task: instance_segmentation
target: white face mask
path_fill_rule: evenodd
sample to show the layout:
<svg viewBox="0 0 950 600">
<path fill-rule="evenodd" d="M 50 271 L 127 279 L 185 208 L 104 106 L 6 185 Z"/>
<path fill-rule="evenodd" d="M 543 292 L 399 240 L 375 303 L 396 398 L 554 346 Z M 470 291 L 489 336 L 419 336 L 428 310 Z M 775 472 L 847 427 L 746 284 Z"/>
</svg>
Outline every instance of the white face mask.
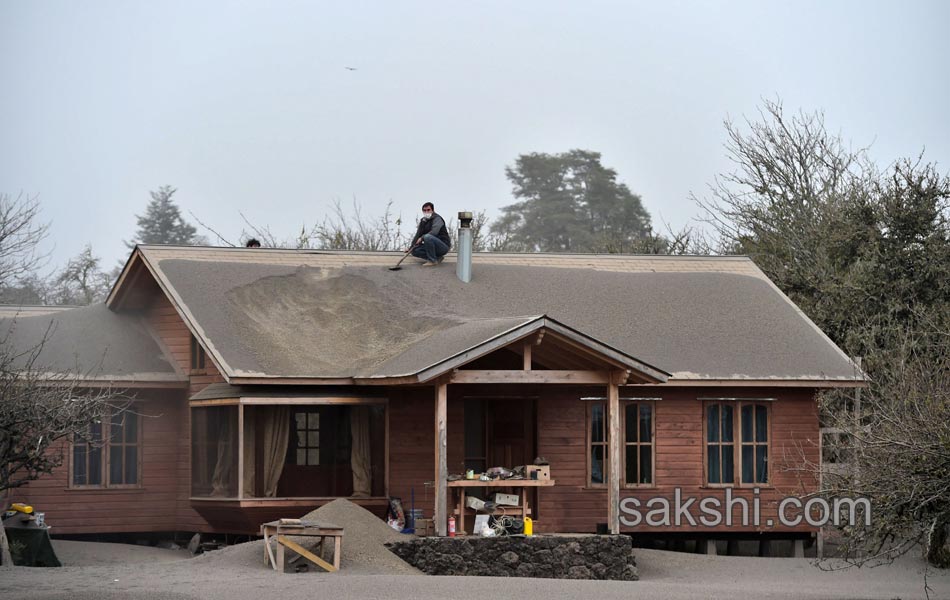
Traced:
<svg viewBox="0 0 950 600">
<path fill-rule="evenodd" d="M 432 217 L 433 213 L 429 212 L 431 213 L 423 213 L 422 218 L 422 220 L 428 220 Z"/>
</svg>

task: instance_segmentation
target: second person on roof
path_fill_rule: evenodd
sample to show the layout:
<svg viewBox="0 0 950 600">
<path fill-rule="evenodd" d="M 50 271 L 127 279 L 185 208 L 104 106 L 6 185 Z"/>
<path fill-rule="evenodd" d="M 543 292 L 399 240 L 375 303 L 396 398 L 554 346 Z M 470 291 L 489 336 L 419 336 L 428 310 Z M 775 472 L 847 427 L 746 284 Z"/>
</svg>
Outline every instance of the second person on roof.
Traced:
<svg viewBox="0 0 950 600">
<path fill-rule="evenodd" d="M 449 251 L 451 243 L 449 235 L 444 219 L 434 211 L 434 204 L 426 201 L 422 206 L 423 215 L 413 239 L 411 251 L 413 256 L 425 260 L 422 266 L 437 266 L 443 259 L 445 254 Z"/>
</svg>

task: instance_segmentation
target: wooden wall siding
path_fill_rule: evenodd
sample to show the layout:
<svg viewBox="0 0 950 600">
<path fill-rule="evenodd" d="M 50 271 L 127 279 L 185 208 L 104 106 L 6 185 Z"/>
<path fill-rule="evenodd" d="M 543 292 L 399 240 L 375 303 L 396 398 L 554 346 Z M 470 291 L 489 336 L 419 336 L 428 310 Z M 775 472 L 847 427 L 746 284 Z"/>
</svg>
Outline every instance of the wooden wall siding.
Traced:
<svg viewBox="0 0 950 600">
<path fill-rule="evenodd" d="M 185 373 L 190 373 L 191 359 L 190 332 L 167 297 L 158 294 L 144 312 L 149 325 L 165 345 L 180 369 Z M 191 474 L 190 453 L 190 411 L 187 404 L 187 397 L 183 397 L 182 404 L 179 408 L 179 421 L 181 425 L 181 435 L 178 439 L 177 487 L 179 491 L 176 502 L 180 529 L 188 531 L 210 531 L 211 527 L 192 507 L 190 499 Z M 189 374 L 188 398 L 212 383 L 225 381 L 223 377 L 208 357 L 204 374 Z"/>
<path fill-rule="evenodd" d="M 168 349 L 180 369 L 185 373 L 190 373 L 190 344 L 191 334 L 171 303 L 163 294 L 156 297 L 152 304 L 146 309 L 146 320 Z M 209 357 L 206 360 L 206 368 L 204 374 L 191 374 L 189 391 L 192 395 L 212 383 L 225 381 L 223 377 Z"/>
<path fill-rule="evenodd" d="M 785 527 L 765 528 L 765 520 L 772 517 L 777 524 L 776 510 L 779 500 L 787 495 L 799 495 L 817 489 L 816 479 L 789 471 L 787 461 L 798 462 L 803 451 L 809 461 L 818 462 L 818 416 L 813 391 L 805 390 L 784 391 L 776 390 L 680 389 L 668 388 L 649 393 L 664 398 L 655 404 L 656 436 L 655 440 L 656 458 L 655 487 L 635 490 L 621 489 L 621 498 L 635 497 L 643 503 L 655 496 L 673 497 L 673 488 L 680 487 L 684 496 L 724 498 L 724 490 L 703 488 L 703 404 L 697 397 L 778 397 L 778 401 L 770 403 L 772 424 L 770 452 L 772 489 L 763 488 L 759 495 L 761 506 L 761 526 L 742 528 L 738 526 L 694 529 L 687 524 L 663 530 L 649 526 L 621 527 L 625 531 L 690 531 L 788 531 Z M 606 522 L 606 489 L 586 489 L 586 451 L 584 405 L 577 390 L 554 390 L 539 401 L 539 452 L 551 462 L 552 477 L 557 480 L 557 487 L 543 490 L 540 509 L 542 531 L 593 532 L 597 523 Z M 733 489 L 733 497 L 747 497 L 751 507 L 752 489 Z M 701 513 L 696 502 L 690 512 L 697 518 Z M 622 397 L 636 395 L 628 388 L 621 392 Z M 813 531 L 806 524 L 793 531 Z M 734 517 L 737 523 L 740 511 L 736 508 Z M 589 391 L 584 395 L 600 395 Z"/>
<path fill-rule="evenodd" d="M 434 469 L 434 389 L 428 387 L 400 392 L 395 390 L 390 399 L 389 425 L 390 429 L 390 496 L 400 497 L 408 508 L 410 493 L 414 488 L 416 508 L 422 508 L 427 516 L 431 516 L 433 508 L 433 488 L 424 488 L 424 482 L 433 481 Z"/>
<path fill-rule="evenodd" d="M 11 501 L 23 501 L 33 505 L 37 511 L 44 512 L 54 534 L 166 531 L 181 530 L 178 511 L 179 493 L 178 481 L 179 441 L 183 434 L 180 423 L 181 406 L 185 402 L 181 391 L 162 390 L 150 392 L 139 392 L 139 397 L 144 399 L 135 409 L 143 415 L 141 426 L 142 456 L 141 489 L 94 489 L 68 490 L 68 477 L 70 465 L 69 445 L 64 443 L 66 461 L 51 474 L 12 492 Z"/>
<path fill-rule="evenodd" d="M 557 481 L 556 487 L 540 489 L 537 531 L 543 532 L 595 532 L 596 523 L 605 523 L 607 519 L 607 488 L 587 489 L 586 460 L 586 403 L 579 399 L 586 396 L 606 397 L 606 386 L 602 389 L 554 388 L 544 391 L 538 402 L 538 454 L 547 459 L 551 466 L 551 477 Z"/>
</svg>

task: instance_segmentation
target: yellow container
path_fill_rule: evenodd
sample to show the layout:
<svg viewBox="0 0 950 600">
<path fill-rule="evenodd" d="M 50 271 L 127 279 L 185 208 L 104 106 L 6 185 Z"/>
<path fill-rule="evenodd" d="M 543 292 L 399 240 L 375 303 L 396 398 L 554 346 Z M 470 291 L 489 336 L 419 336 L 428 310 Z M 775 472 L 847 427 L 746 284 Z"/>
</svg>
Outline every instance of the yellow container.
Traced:
<svg viewBox="0 0 950 600">
<path fill-rule="evenodd" d="M 524 517 L 524 534 L 527 536 L 533 536 L 533 520 L 529 517 Z"/>
</svg>

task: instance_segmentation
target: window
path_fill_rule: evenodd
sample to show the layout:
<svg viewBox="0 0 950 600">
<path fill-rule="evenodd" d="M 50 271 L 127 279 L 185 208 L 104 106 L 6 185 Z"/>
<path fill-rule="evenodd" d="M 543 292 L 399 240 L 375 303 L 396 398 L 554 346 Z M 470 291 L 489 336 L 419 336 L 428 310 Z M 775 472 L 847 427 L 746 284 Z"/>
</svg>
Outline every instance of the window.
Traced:
<svg viewBox="0 0 950 600">
<path fill-rule="evenodd" d="M 488 454 L 486 437 L 486 419 L 485 400 L 466 398 L 464 402 L 464 468 L 472 470 L 476 473 L 484 473 L 488 467 Z"/>
<path fill-rule="evenodd" d="M 768 407 L 763 404 L 742 404 L 740 412 L 741 432 L 741 480 L 743 484 L 763 484 L 768 483 Z"/>
<path fill-rule="evenodd" d="M 204 349 L 198 342 L 196 338 L 192 335 L 190 339 L 190 368 L 193 373 L 203 373 L 206 369 L 206 355 Z"/>
<path fill-rule="evenodd" d="M 301 411 L 294 414 L 296 433 L 295 441 L 296 465 L 315 466 L 320 465 L 320 412 L 314 411 Z"/>
<path fill-rule="evenodd" d="M 129 411 L 114 410 L 108 420 L 91 424 L 88 433 L 83 436 L 74 438 L 72 446 L 71 487 L 134 487 L 140 485 L 140 416 Z"/>
<path fill-rule="evenodd" d="M 758 485 L 769 483 L 768 462 L 769 420 L 769 406 L 763 403 L 745 402 L 707 402 L 705 406 L 706 472 L 706 482 L 711 485 L 733 485 L 737 484 Z M 740 433 L 737 441 L 735 433 L 736 428 Z"/>
<path fill-rule="evenodd" d="M 654 431 L 653 406 L 652 402 L 625 402 L 623 406 L 624 422 L 624 482 L 626 486 L 649 485 L 653 484 L 653 443 Z"/>
<path fill-rule="evenodd" d="M 654 481 L 654 452 L 653 448 L 654 432 L 653 401 L 632 401 L 626 400 L 621 402 L 621 414 L 623 419 L 622 460 L 623 485 L 629 487 L 652 485 Z M 588 487 L 601 487 L 607 484 L 608 446 L 608 434 L 606 401 L 598 399 L 587 402 L 588 442 Z"/>
<path fill-rule="evenodd" d="M 72 482 L 73 486 L 102 486 L 102 465 L 103 461 L 102 434 L 103 426 L 101 422 L 91 424 L 87 435 L 82 437 L 76 437 L 73 443 Z"/>
<path fill-rule="evenodd" d="M 608 451 L 607 444 L 606 402 L 602 401 L 592 401 L 587 403 L 588 431 L 588 486 L 593 487 L 603 487 L 606 483 L 606 468 Z"/>
</svg>

